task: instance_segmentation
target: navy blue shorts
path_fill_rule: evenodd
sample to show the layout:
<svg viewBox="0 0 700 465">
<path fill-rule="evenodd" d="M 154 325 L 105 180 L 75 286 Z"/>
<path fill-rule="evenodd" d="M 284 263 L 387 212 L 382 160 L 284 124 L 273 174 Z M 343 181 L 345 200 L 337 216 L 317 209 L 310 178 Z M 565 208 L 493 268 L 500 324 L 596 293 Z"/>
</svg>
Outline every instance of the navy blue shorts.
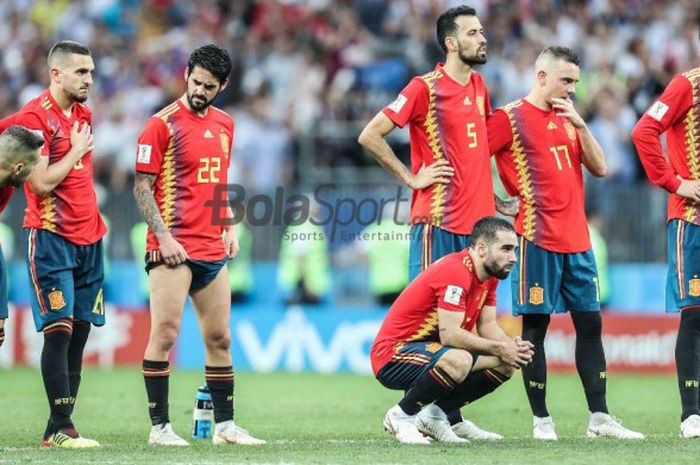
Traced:
<svg viewBox="0 0 700 465">
<path fill-rule="evenodd" d="M 666 292 L 666 312 L 675 313 L 685 308 L 700 307 L 700 227 L 685 221 L 674 219 L 667 224 L 668 265 Z"/>
<path fill-rule="evenodd" d="M 597 269 L 592 250 L 576 253 L 559 253 L 546 250 L 519 236 L 519 255 L 518 262 L 511 273 L 513 312 L 515 316 L 522 314 L 541 314 L 560 313 L 568 311 L 600 311 L 600 296 Z"/>
<path fill-rule="evenodd" d="M 64 318 L 87 321 L 96 326 L 105 325 L 105 316 L 102 285 L 104 277 L 102 241 L 87 245 L 76 245 L 56 234 L 42 229 L 24 229 L 28 250 L 28 269 L 32 287 L 32 308 L 34 321 L 37 331 L 41 331 L 48 323 Z"/>
<path fill-rule="evenodd" d="M 8 319 L 8 293 L 9 295 L 8 279 L 7 275 L 8 271 L 5 265 L 4 257 L 1 248 L 0 251 L 0 319 Z"/>
<path fill-rule="evenodd" d="M 200 289 L 206 286 L 215 279 L 222 267 L 226 265 L 228 259 L 225 258 L 217 261 L 207 261 L 187 259 L 185 263 L 190 269 L 192 273 L 192 280 L 189 289 L 190 292 Z M 147 273 L 156 266 L 164 265 L 165 263 L 162 259 L 159 251 L 148 251 L 145 256 L 145 269 Z"/>
<path fill-rule="evenodd" d="M 454 347 L 448 346 L 444 346 L 437 342 L 429 342 L 414 342 L 405 344 L 397 351 L 393 355 L 391 360 L 380 369 L 376 376 L 379 382 L 384 386 L 390 389 L 399 390 L 408 390 L 418 378 L 425 372 L 435 365 L 445 352 Z M 473 355 L 474 363 L 476 362 L 477 356 Z"/>
<path fill-rule="evenodd" d="M 431 264 L 446 255 L 455 252 L 461 251 L 469 246 L 469 235 L 454 234 L 438 227 L 432 225 L 421 223 L 412 225 L 411 232 L 409 259 L 409 282 L 413 280 L 417 276 Z"/>
</svg>

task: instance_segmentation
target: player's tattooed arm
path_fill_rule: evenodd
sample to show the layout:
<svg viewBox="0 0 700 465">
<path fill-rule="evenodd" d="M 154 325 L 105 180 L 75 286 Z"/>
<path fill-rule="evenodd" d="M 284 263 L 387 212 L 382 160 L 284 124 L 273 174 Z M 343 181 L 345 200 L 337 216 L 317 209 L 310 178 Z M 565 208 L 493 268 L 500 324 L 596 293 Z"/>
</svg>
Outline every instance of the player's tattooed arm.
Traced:
<svg viewBox="0 0 700 465">
<path fill-rule="evenodd" d="M 138 208 L 144 220 L 156 236 L 160 236 L 169 232 L 163 220 L 153 195 L 152 189 L 155 182 L 156 176 L 151 174 L 135 173 L 134 194 Z"/>
<path fill-rule="evenodd" d="M 504 215 L 509 216 L 516 216 L 519 210 L 519 201 L 518 197 L 510 197 L 502 200 L 499 196 L 495 195 L 494 196 L 496 211 Z"/>
</svg>

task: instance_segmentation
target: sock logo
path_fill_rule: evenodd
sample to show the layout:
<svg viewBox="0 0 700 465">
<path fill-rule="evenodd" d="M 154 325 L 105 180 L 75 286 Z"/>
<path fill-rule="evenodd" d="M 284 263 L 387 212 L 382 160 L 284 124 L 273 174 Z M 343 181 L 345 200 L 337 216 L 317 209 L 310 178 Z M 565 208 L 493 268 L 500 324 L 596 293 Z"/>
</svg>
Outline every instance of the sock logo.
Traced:
<svg viewBox="0 0 700 465">
<path fill-rule="evenodd" d="M 685 387 L 688 388 L 699 388 L 700 386 L 700 382 L 697 380 L 685 380 Z"/>
<path fill-rule="evenodd" d="M 73 404 L 75 400 L 73 397 L 66 397 L 62 398 L 55 398 L 54 401 L 54 405 L 66 405 Z"/>
<path fill-rule="evenodd" d="M 148 405 L 149 408 L 153 409 L 157 407 L 157 402 L 149 402 Z"/>
<path fill-rule="evenodd" d="M 607 372 L 605 371 L 599 373 L 599 378 L 602 379 L 607 379 L 608 375 L 607 377 Z"/>
<path fill-rule="evenodd" d="M 228 395 L 230 396 L 227 396 L 226 400 L 229 401 L 233 401 L 233 395 Z"/>
<path fill-rule="evenodd" d="M 545 384 L 547 383 L 540 383 L 533 381 L 529 381 L 528 386 L 529 384 L 529 387 L 538 389 L 543 390 L 545 389 Z"/>
</svg>

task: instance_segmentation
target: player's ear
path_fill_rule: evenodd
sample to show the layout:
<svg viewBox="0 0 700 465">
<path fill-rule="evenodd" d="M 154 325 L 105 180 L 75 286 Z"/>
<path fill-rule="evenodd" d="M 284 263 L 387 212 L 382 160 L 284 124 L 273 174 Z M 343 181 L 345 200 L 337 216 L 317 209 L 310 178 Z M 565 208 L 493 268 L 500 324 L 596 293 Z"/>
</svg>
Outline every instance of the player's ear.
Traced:
<svg viewBox="0 0 700 465">
<path fill-rule="evenodd" d="M 453 51 L 457 50 L 457 43 L 456 38 L 449 35 L 445 37 L 445 44 L 448 51 Z"/>
<path fill-rule="evenodd" d="M 184 75 L 184 79 L 186 83 L 187 82 L 190 74 L 190 71 L 188 67 L 185 67 L 183 75 Z"/>
<path fill-rule="evenodd" d="M 221 84 L 221 88 L 220 86 L 219 92 L 223 91 L 227 86 L 229 82 L 229 80 L 227 79 L 222 83 Z"/>
</svg>

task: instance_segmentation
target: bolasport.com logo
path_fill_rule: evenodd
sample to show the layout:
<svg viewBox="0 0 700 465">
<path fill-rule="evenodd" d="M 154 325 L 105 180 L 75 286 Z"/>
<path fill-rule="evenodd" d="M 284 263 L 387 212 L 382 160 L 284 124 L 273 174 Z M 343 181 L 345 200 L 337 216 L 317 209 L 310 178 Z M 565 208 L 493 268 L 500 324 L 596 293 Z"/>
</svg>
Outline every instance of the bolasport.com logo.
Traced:
<svg viewBox="0 0 700 465">
<path fill-rule="evenodd" d="M 307 222 L 323 227 L 330 240 L 334 240 L 343 229 L 351 225 L 364 227 L 374 223 L 392 221 L 398 225 L 407 225 L 409 221 L 407 213 L 410 203 L 410 195 L 403 187 L 398 186 L 387 195 L 387 188 L 377 189 L 385 195 L 370 195 L 365 192 L 373 192 L 365 185 L 363 190 L 365 194 L 339 195 L 340 189 L 336 184 L 320 184 L 311 192 L 303 194 L 293 193 L 282 187 L 278 187 L 270 194 L 249 194 L 241 184 L 223 184 L 215 187 L 214 199 L 206 202 L 205 206 L 211 210 L 211 220 L 213 225 L 226 226 L 243 222 L 252 227 L 269 226 L 297 226 Z M 226 207 L 230 207 L 233 216 L 227 217 Z"/>
</svg>

